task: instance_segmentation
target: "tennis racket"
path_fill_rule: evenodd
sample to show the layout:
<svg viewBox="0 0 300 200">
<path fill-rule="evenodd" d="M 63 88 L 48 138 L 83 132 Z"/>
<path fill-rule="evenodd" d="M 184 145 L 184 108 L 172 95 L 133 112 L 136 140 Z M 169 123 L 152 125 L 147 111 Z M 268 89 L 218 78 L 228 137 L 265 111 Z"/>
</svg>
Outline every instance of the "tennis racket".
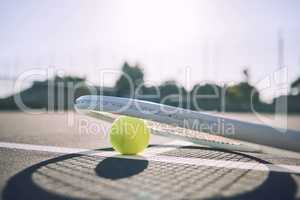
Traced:
<svg viewBox="0 0 300 200">
<path fill-rule="evenodd" d="M 279 131 L 273 127 L 230 119 L 209 114 L 161 104 L 134 99 L 118 97 L 106 96 L 87 95 L 80 97 L 76 100 L 75 108 L 81 113 L 103 120 L 111 122 L 115 120 L 120 115 L 126 115 L 143 119 L 148 120 L 152 133 L 156 134 L 188 141 L 198 144 L 210 146 L 216 148 L 243 151 L 257 152 L 261 150 L 258 147 L 239 142 L 242 141 L 279 148 L 293 151 L 300 152 L 300 132 L 292 130 Z"/>
</svg>

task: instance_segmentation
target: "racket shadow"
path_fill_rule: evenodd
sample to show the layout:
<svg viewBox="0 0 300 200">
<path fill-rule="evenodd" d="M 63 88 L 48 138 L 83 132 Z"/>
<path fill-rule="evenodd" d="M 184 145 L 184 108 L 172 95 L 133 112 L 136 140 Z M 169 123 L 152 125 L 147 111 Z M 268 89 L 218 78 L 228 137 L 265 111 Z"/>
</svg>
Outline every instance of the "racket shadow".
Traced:
<svg viewBox="0 0 300 200">
<path fill-rule="evenodd" d="M 160 190 L 160 184 L 170 187 L 170 192 L 175 187 L 171 183 L 173 175 L 178 174 L 180 179 L 193 171 L 193 167 L 187 167 L 180 165 L 175 166 L 161 162 L 152 162 L 141 159 L 129 159 L 117 157 L 108 157 L 104 158 L 87 155 L 77 154 L 68 154 L 44 161 L 27 168 L 13 176 L 7 183 L 2 194 L 3 199 L 8 200 L 33 199 L 51 199 L 55 200 L 68 199 L 106 199 L 113 196 L 118 199 L 117 195 L 121 195 L 130 198 L 134 198 L 129 195 L 146 194 L 151 199 L 152 195 L 158 195 Z M 254 187 L 250 190 L 227 197 L 221 196 L 216 197 L 212 196 L 205 199 L 296 199 L 297 185 L 291 174 L 270 171 L 262 182 Z M 193 173 L 191 177 L 196 176 L 205 176 L 199 180 L 214 176 L 214 174 L 204 175 L 208 171 L 213 171 L 218 172 L 219 169 L 197 168 L 197 172 Z M 262 159 L 242 153 L 234 152 L 230 153 L 266 164 L 271 164 Z M 193 148 L 197 150 L 206 150 L 221 154 L 225 151 L 202 147 L 183 147 L 182 149 Z M 215 182 L 209 182 L 203 186 L 201 186 L 202 190 L 211 189 L 217 186 Z M 225 174 L 221 173 L 215 173 L 223 176 L 227 174 L 236 177 L 235 172 L 229 169 Z M 130 191 L 129 187 L 132 183 L 136 187 L 140 188 L 139 192 L 134 191 Z M 192 183 L 189 187 L 200 185 L 201 181 Z M 168 145 L 154 145 L 160 147 L 171 147 Z M 215 176 L 216 179 L 223 180 L 221 176 Z M 190 182 L 187 178 L 182 178 L 182 181 Z M 230 185 L 224 183 L 224 190 Z M 184 186 L 178 194 L 184 193 Z M 111 151 L 112 149 L 100 149 L 103 151 Z M 172 199 L 172 193 L 170 193 L 170 199 Z M 135 196 L 137 200 L 140 196 Z M 161 190 L 163 193 L 167 190 Z M 175 196 L 174 200 L 179 198 Z M 253 177 L 258 179 L 261 177 Z M 178 184 L 183 183 L 179 181 Z"/>
</svg>

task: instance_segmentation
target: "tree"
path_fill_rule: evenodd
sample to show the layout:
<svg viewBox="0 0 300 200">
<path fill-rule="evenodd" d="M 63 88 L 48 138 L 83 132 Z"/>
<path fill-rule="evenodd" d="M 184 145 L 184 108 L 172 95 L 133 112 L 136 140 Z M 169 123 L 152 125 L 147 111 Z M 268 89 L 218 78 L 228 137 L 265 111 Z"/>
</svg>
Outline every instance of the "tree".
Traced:
<svg viewBox="0 0 300 200">
<path fill-rule="evenodd" d="M 197 110 L 201 109 L 206 110 L 219 110 L 221 109 L 222 89 L 221 87 L 215 84 L 205 84 L 203 85 L 199 84 L 195 84 L 190 93 L 190 100 L 192 109 Z"/>
<path fill-rule="evenodd" d="M 185 107 L 184 103 L 185 105 L 186 103 L 184 97 L 187 93 L 187 92 L 184 87 L 181 86 L 176 83 L 176 81 L 172 80 L 165 81 L 165 82 L 159 86 L 160 96 L 160 102 L 164 104 L 170 105 L 178 107 Z"/>
<path fill-rule="evenodd" d="M 117 81 L 115 86 L 116 90 L 117 96 L 126 97 L 133 96 L 134 94 L 134 92 L 138 86 L 144 83 L 144 73 L 141 68 L 137 65 L 135 66 L 131 66 L 126 62 L 125 62 L 122 67 L 122 73 L 121 75 Z"/>
<path fill-rule="evenodd" d="M 295 91 L 296 94 L 300 94 L 300 77 L 297 79 L 293 82 L 292 81 L 291 88 L 294 92 Z"/>
<path fill-rule="evenodd" d="M 247 82 L 242 82 L 238 84 L 228 87 L 226 93 L 226 103 L 230 111 L 231 110 L 238 110 L 249 111 L 251 108 L 251 103 L 253 107 L 254 106 L 260 104 L 259 95 L 259 91 L 254 87 Z"/>
<path fill-rule="evenodd" d="M 245 82 L 249 83 L 250 79 L 250 75 L 249 70 L 250 69 L 246 68 L 243 70 L 243 74 L 245 78 Z"/>
</svg>

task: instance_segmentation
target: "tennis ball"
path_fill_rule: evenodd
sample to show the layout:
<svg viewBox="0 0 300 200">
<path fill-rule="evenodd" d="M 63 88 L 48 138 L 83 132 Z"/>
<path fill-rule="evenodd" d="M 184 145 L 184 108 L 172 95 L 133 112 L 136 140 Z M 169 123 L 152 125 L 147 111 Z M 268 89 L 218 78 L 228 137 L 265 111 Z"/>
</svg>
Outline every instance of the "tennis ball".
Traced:
<svg viewBox="0 0 300 200">
<path fill-rule="evenodd" d="M 145 121 L 137 118 L 125 116 L 120 117 L 114 121 L 111 127 L 109 135 L 110 137 L 110 141 L 114 149 L 122 154 L 129 155 L 137 154 L 141 152 L 148 146 L 150 135 L 150 131 Z"/>
</svg>

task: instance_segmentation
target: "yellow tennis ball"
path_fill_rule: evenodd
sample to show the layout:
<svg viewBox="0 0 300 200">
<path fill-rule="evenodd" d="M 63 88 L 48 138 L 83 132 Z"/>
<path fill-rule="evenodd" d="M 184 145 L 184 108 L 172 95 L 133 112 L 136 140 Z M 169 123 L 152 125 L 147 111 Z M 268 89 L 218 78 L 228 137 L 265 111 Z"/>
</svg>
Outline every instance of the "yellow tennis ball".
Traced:
<svg viewBox="0 0 300 200">
<path fill-rule="evenodd" d="M 137 154 L 141 152 L 148 146 L 150 135 L 150 131 L 148 127 L 146 122 L 144 120 L 132 117 L 125 116 L 121 116 L 113 122 L 112 127 L 111 126 L 109 137 L 110 135 L 110 141 L 114 149 L 122 154 L 130 155 Z"/>
</svg>

